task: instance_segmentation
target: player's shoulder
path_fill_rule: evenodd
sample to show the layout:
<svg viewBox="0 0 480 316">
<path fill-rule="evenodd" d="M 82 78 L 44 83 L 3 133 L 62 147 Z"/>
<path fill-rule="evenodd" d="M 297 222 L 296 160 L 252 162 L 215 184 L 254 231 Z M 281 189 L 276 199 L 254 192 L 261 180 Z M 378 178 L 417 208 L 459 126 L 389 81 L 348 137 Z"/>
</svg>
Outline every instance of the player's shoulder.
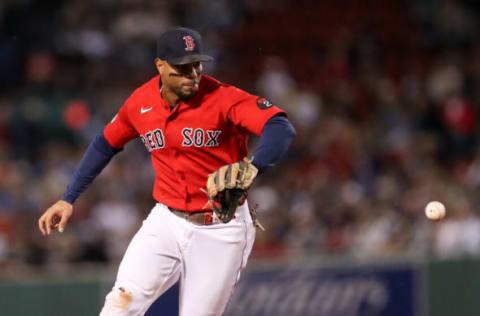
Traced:
<svg viewBox="0 0 480 316">
<path fill-rule="evenodd" d="M 155 92 L 158 92 L 160 88 L 160 75 L 156 75 L 156 76 L 152 78 L 134 90 L 132 94 L 131 93 L 131 97 L 138 98 L 148 96 Z"/>
<path fill-rule="evenodd" d="M 202 75 L 200 83 L 200 90 L 207 93 L 214 92 L 218 92 L 218 91 L 221 87 L 225 85 L 224 83 L 210 76 L 206 75 Z"/>
<path fill-rule="evenodd" d="M 210 76 L 206 75 L 202 75 L 202 82 L 201 80 L 202 90 L 206 93 L 215 93 L 220 95 L 223 97 L 228 97 L 232 98 L 241 97 L 247 95 L 251 95 L 243 90 L 235 86 L 218 80 Z"/>
<path fill-rule="evenodd" d="M 130 108 L 143 103 L 151 99 L 155 93 L 158 93 L 160 86 L 160 77 L 161 76 L 157 75 L 141 85 L 133 91 L 127 99 L 126 106 Z"/>
</svg>

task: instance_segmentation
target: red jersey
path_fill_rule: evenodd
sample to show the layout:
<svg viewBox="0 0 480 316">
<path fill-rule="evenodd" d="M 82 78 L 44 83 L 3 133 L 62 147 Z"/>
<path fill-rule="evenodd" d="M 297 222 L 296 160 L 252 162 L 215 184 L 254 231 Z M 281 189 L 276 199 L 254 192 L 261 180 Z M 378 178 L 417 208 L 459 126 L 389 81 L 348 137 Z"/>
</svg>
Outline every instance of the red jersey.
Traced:
<svg viewBox="0 0 480 316">
<path fill-rule="evenodd" d="M 152 164 L 156 174 L 153 193 L 154 199 L 168 206 L 188 211 L 201 211 L 207 200 L 207 196 L 199 188 L 205 188 L 208 175 L 222 166 L 242 160 L 248 153 L 247 141 L 250 133 L 260 135 L 264 125 L 274 115 L 284 112 L 265 99 L 250 94 L 233 86 L 222 83 L 206 75 L 202 76 L 197 94 L 189 100 L 180 102 L 173 110 L 161 96 L 160 89 L 161 81 L 158 75 L 134 91 L 111 122 L 105 127 L 104 136 L 112 147 L 120 148 L 135 137 L 140 137 L 151 155 Z"/>
</svg>

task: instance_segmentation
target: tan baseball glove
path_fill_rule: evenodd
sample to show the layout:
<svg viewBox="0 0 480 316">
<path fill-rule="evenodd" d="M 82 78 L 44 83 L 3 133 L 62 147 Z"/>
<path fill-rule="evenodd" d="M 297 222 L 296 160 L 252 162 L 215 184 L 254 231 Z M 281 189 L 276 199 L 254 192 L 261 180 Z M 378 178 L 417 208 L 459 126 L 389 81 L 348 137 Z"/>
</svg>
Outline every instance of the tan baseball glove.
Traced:
<svg viewBox="0 0 480 316">
<path fill-rule="evenodd" d="M 258 169 L 251 163 L 252 159 L 244 158 L 243 161 L 238 162 L 220 167 L 218 170 L 208 176 L 206 187 L 206 191 L 204 190 L 208 197 L 208 201 L 205 207 L 209 204 L 217 216 L 223 223 L 228 223 L 233 217 L 238 206 L 244 203 L 247 196 L 247 190 L 249 189 L 258 173 Z"/>
</svg>

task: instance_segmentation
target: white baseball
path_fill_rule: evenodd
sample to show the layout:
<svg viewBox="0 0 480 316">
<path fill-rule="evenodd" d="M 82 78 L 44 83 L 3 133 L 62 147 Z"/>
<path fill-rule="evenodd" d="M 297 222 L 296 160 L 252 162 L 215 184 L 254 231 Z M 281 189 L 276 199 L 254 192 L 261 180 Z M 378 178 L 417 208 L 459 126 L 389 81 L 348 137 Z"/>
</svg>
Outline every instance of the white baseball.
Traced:
<svg viewBox="0 0 480 316">
<path fill-rule="evenodd" d="M 436 201 L 431 201 L 426 205 L 425 209 L 425 213 L 428 219 L 433 220 L 431 221 L 436 221 L 440 220 L 444 218 L 446 214 L 446 210 L 444 205 L 440 202 Z"/>
</svg>

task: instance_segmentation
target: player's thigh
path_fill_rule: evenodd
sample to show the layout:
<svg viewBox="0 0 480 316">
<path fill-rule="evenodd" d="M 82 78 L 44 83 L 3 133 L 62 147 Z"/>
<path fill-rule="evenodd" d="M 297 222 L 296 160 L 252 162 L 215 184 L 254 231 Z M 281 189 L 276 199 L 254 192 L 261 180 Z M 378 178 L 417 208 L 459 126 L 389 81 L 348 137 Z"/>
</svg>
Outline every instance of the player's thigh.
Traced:
<svg viewBox="0 0 480 316">
<path fill-rule="evenodd" d="M 116 281 L 113 290 L 107 295 L 104 310 L 115 310 L 116 312 L 105 313 L 100 315 L 141 315 L 155 299 L 169 288 L 178 280 L 180 273 L 180 255 L 176 237 L 178 233 L 174 224 L 169 225 L 168 219 L 160 213 L 155 213 L 155 208 L 130 243 L 120 265 Z"/>
<path fill-rule="evenodd" d="M 210 234 L 197 234 L 185 255 L 185 272 L 181 279 L 180 310 L 180 316 L 195 315 L 222 315 L 230 298 L 241 271 L 245 266 L 252 247 L 254 236 L 254 226 L 250 223 L 243 222 L 226 229 L 212 230 Z"/>
<path fill-rule="evenodd" d="M 162 285 L 170 279 L 180 267 L 180 255 L 176 246 L 176 241 L 169 236 L 162 237 L 157 235 L 147 234 L 137 234 L 132 240 L 125 254 L 119 267 L 117 278 L 117 283 L 134 283 L 137 287 L 141 288 L 145 295 L 154 295 Z"/>
</svg>

